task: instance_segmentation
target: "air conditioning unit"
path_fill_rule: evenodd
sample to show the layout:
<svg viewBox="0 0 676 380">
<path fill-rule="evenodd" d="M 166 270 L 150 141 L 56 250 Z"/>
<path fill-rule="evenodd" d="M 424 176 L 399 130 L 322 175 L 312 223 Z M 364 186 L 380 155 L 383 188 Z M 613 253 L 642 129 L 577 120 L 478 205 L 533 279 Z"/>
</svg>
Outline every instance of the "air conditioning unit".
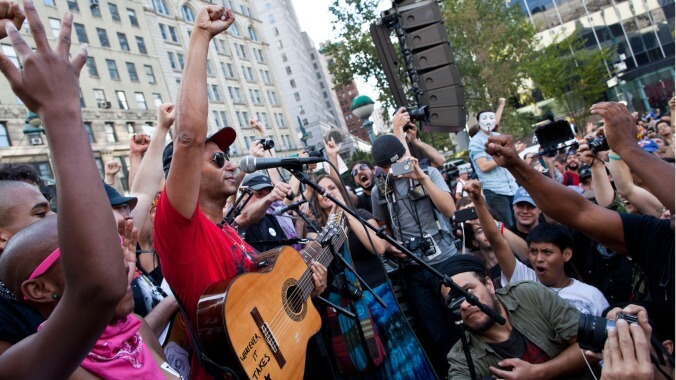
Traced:
<svg viewBox="0 0 676 380">
<path fill-rule="evenodd" d="M 98 103 L 98 107 L 101 108 L 107 109 L 111 108 L 111 102 L 105 101 L 99 101 Z"/>
<path fill-rule="evenodd" d="M 39 145 L 43 145 L 43 141 L 41 137 L 39 136 L 35 136 L 30 138 L 30 144 L 34 146 Z"/>
<path fill-rule="evenodd" d="M 95 8 L 99 6 L 99 0 L 89 0 L 89 4 L 90 8 Z"/>
</svg>

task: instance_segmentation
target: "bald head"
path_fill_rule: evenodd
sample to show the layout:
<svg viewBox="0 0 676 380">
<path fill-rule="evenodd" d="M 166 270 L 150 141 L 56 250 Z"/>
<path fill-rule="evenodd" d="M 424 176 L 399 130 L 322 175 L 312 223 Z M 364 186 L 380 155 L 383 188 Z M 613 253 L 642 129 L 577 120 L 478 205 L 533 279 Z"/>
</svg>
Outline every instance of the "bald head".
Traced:
<svg viewBox="0 0 676 380">
<path fill-rule="evenodd" d="M 7 244 L 0 258 L 0 278 L 15 295 L 21 296 L 21 285 L 47 256 L 58 247 L 58 242 L 57 219 L 56 215 L 52 215 L 27 226 L 15 234 Z"/>
</svg>

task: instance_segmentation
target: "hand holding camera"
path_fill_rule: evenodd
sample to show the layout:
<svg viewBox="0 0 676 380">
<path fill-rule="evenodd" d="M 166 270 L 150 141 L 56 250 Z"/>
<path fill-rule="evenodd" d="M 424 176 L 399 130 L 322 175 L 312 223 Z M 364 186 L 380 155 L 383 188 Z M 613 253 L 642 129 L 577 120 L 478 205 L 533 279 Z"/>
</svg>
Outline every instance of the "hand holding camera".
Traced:
<svg viewBox="0 0 676 380">
<path fill-rule="evenodd" d="M 417 158 L 413 157 L 408 157 L 403 161 L 392 165 L 392 175 L 396 177 L 413 179 L 421 183 L 427 176 L 420 167 Z M 397 175 L 395 172 L 395 166 L 401 167 L 397 169 Z"/>
<path fill-rule="evenodd" d="M 616 152 L 622 155 L 622 150 L 626 148 L 631 149 L 637 149 L 636 126 L 637 114 L 631 115 L 625 105 L 621 103 L 609 102 L 603 102 L 595 104 L 591 107 L 591 113 L 601 115 L 604 120 L 604 129 L 608 145 Z"/>
</svg>

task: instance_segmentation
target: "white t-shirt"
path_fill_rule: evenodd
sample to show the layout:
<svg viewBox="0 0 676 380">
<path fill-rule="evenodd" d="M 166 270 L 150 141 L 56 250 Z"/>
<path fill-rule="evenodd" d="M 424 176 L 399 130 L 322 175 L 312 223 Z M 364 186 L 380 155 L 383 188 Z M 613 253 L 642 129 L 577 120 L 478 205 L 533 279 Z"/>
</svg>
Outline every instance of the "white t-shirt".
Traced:
<svg viewBox="0 0 676 380">
<path fill-rule="evenodd" d="M 562 288 L 556 288 L 548 287 L 553 291 L 582 313 L 595 315 L 596 316 L 601 316 L 603 311 L 610 305 L 604 295 L 596 288 L 583 282 L 572 279 L 574 283 Z M 521 281 L 529 281 L 540 282 L 536 275 L 535 271 L 516 259 L 514 272 L 509 282 L 507 280 L 503 272 L 501 276 L 501 285 L 505 286 L 509 283 Z"/>
<path fill-rule="evenodd" d="M 462 197 L 467 196 L 468 196 L 468 194 L 464 189 L 466 182 L 460 179 L 458 179 L 456 185 L 456 190 L 454 195 L 459 193 Z"/>
</svg>

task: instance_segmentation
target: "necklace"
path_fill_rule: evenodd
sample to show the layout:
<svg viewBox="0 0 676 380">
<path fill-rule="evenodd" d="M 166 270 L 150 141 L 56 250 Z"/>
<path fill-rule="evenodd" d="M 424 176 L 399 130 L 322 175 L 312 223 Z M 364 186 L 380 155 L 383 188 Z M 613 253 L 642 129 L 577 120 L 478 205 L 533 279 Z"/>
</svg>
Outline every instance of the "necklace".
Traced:
<svg viewBox="0 0 676 380">
<path fill-rule="evenodd" d="M 558 295 L 560 291 L 567 287 L 571 285 L 574 281 L 572 278 L 570 278 L 568 283 L 562 287 L 557 290 L 553 290 L 555 289 L 551 287 L 548 288 Z"/>
</svg>

